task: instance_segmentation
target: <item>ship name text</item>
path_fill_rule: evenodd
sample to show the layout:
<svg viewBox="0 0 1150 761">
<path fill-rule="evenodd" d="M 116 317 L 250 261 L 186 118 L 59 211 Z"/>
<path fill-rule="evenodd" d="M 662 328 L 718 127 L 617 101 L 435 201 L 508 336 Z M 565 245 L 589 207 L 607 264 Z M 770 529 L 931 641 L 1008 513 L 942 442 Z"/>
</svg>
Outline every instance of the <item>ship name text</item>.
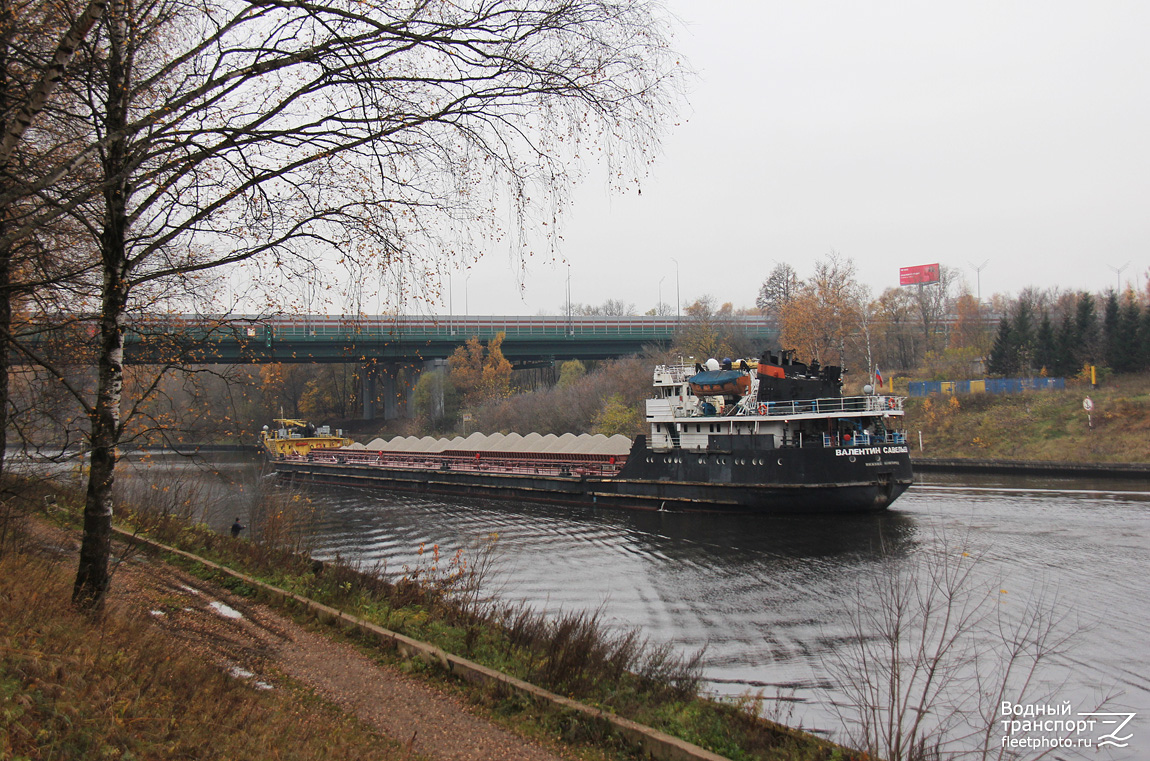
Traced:
<svg viewBox="0 0 1150 761">
<path fill-rule="evenodd" d="M 839 448 L 835 450 L 835 456 L 860 456 L 886 454 L 904 454 L 908 453 L 908 446 L 885 446 L 846 448 Z"/>
</svg>

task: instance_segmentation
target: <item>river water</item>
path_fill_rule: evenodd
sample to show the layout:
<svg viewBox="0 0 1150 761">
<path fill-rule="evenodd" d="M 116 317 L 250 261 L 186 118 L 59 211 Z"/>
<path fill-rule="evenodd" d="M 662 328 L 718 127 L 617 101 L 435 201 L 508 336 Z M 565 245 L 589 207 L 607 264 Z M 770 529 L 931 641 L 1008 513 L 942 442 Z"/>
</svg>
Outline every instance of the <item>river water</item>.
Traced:
<svg viewBox="0 0 1150 761">
<path fill-rule="evenodd" d="M 1122 731 L 1127 748 L 1108 748 L 1094 758 L 1150 759 L 1150 483 L 926 474 L 890 510 L 876 515 L 803 517 L 713 515 L 556 507 L 513 502 L 413 496 L 370 490 L 317 487 L 306 492 L 318 509 L 314 554 L 324 559 L 338 555 L 397 571 L 422 563 L 418 548 L 439 545 L 441 556 L 466 551 L 496 535 L 496 569 L 489 586 L 508 601 L 522 600 L 549 611 L 599 608 L 612 626 L 639 627 L 652 638 L 690 652 L 705 647 L 707 688 L 729 697 L 761 689 L 768 698 L 768 713 L 790 724 L 833 734 L 840 726 L 832 704 L 843 697 L 827 670 L 828 662 L 851 658 L 851 610 L 882 607 L 881 595 L 859 581 L 882 575 L 887 568 L 942 552 L 956 558 L 964 549 L 978 556 L 976 579 L 1010 620 L 1019 620 L 1030 603 L 1062 620 L 1060 631 L 1078 631 L 1067 652 L 1057 657 L 1042 686 L 1050 702 L 1067 703 L 1075 713 L 1093 711 L 1099 698 L 1113 696 L 1103 711 L 1137 713 Z M 208 521 L 223 531 L 237 514 L 247 522 L 246 495 L 259 480 L 258 465 L 250 460 L 218 461 L 214 473 L 198 471 L 209 488 L 201 494 Z"/>
</svg>

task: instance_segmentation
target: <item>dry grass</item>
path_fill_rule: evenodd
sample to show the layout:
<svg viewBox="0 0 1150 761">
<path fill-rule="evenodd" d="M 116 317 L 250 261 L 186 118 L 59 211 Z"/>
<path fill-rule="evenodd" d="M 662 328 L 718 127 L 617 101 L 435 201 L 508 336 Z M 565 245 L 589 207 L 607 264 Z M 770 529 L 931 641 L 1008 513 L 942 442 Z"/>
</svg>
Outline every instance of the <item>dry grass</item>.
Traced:
<svg viewBox="0 0 1150 761">
<path fill-rule="evenodd" d="M 264 511 L 289 529 L 253 533 L 260 541 L 236 540 L 187 521 L 186 492 L 160 489 L 132 511 L 120 505 L 117 520 L 132 523 L 159 541 L 177 546 L 513 675 L 661 729 L 734 759 L 813 761 L 857 758 L 850 752 L 763 719 L 738 706 L 712 701 L 698 695 L 702 653 L 684 656 L 665 646 L 650 643 L 638 632 L 607 627 L 597 612 L 547 613 L 499 602 L 487 588 L 496 545 L 493 537 L 465 553 L 442 557 L 430 546 L 418 564 L 388 573 L 385 567 L 362 568 L 345 562 L 316 563 L 298 550 L 308 507 L 290 492 L 269 491 Z M 0 560 L 0 689 L 3 699 L 4 738 L 0 758 L 407 758 L 405 750 L 383 742 L 349 718 L 300 691 L 259 692 L 165 640 L 146 618 L 133 617 L 111 602 L 102 622 L 85 619 L 62 602 L 69 600 L 73 547 L 48 556 L 28 552 L 31 543 L 21 539 L 8 543 Z M 470 698 L 501 721 L 553 739 L 593 746 L 592 754 L 630 758 L 634 751 L 604 724 L 562 711 L 551 711 L 513 694 L 488 694 L 479 687 Z M 60 493 L 56 518 L 78 529 L 79 496 Z M 14 513 L 5 530 L 10 537 L 27 536 L 20 525 L 28 510 L 42 510 L 42 497 L 18 500 L 27 510 Z M 187 568 L 243 595 L 255 590 L 193 564 Z M 24 492 L 26 484 L 14 484 L 8 495 Z"/>
<path fill-rule="evenodd" d="M 185 651 L 181 644 L 164 637 L 146 620 L 114 605 L 97 621 L 68 607 L 72 569 L 70 553 L 45 551 L 28 542 L 3 553 L 0 564 L 0 758 L 33 759 L 323 759 L 406 758 L 403 750 L 362 728 L 356 722 L 301 690 L 259 691 Z"/>
<path fill-rule="evenodd" d="M 1150 376 L 1122 376 L 1108 381 L 1096 390 L 1082 383 L 1061 391 L 1036 391 L 1013 395 L 981 395 L 937 396 L 910 399 L 907 406 L 906 424 L 913 444 L 917 445 L 917 432 L 921 430 L 925 446 L 922 455 L 928 457 L 967 457 L 971 458 L 1092 462 L 1147 462 L 1150 457 L 1146 442 L 1150 434 Z M 1090 428 L 1081 402 L 1089 395 L 1095 404 Z"/>
<path fill-rule="evenodd" d="M 669 646 L 652 643 L 637 630 L 620 631 L 607 625 L 597 611 L 546 612 L 502 602 L 487 590 L 496 544 L 494 536 L 465 552 L 441 556 L 436 547 L 423 547 L 419 564 L 391 571 L 385 567 L 363 568 L 339 559 L 320 564 L 295 551 L 299 546 L 292 531 L 285 537 L 273 531 L 257 541 L 233 540 L 201 526 L 183 524 L 167 510 L 151 516 L 134 511 L 130 519 L 147 525 L 149 536 L 251 574 L 281 588 L 298 593 L 551 690 L 604 708 L 696 743 L 734 759 L 842 759 L 854 757 L 849 752 L 748 713 L 745 709 L 699 697 L 703 652 L 682 655 Z M 604 728 L 575 717 L 544 712 L 509 695 L 478 695 L 477 700 L 505 718 L 542 727 L 545 734 L 606 749 L 617 743 Z M 293 509 L 308 510 L 291 492 L 274 493 L 266 495 L 272 505 L 265 512 L 287 512 L 283 519 L 294 524 Z M 212 580 L 244 593 L 225 577 Z"/>
</svg>

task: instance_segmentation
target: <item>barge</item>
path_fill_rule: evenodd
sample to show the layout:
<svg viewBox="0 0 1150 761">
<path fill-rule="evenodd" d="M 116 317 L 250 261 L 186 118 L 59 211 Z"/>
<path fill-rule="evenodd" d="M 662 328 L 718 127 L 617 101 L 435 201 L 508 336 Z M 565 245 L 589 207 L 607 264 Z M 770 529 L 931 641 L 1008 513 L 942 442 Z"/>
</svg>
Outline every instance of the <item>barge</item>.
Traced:
<svg viewBox="0 0 1150 761">
<path fill-rule="evenodd" d="M 277 435 L 265 430 L 264 445 L 279 476 L 298 482 L 373 487 L 414 492 L 592 506 L 601 505 L 654 510 L 745 512 L 856 512 L 886 509 L 913 481 L 905 430 L 902 426 L 904 398 L 876 393 L 867 385 L 860 396 L 842 396 L 841 369 L 795 362 L 787 352 L 750 361 L 708 360 L 707 365 L 659 365 L 653 372 L 654 397 L 646 401 L 647 434 L 630 441 L 624 437 L 479 435 L 446 439 L 404 437 L 362 445 L 317 446 L 306 451 L 276 443 Z"/>
</svg>

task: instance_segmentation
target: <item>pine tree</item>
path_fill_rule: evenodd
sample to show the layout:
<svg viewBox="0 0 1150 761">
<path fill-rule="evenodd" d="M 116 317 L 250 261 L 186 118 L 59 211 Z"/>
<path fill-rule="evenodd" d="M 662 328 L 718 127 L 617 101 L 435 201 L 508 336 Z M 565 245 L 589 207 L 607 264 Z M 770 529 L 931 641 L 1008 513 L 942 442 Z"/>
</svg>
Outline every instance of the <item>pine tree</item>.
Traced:
<svg viewBox="0 0 1150 761">
<path fill-rule="evenodd" d="M 1117 293 L 1112 290 L 1107 293 L 1103 319 L 1103 335 L 1104 361 L 1107 365 L 1116 370 L 1120 362 L 1118 355 L 1118 336 L 1119 302 Z"/>
<path fill-rule="evenodd" d="M 1056 354 L 1053 364 L 1053 371 L 1058 376 L 1064 377 L 1074 375 L 1078 369 L 1076 361 L 1076 350 L 1079 344 L 1075 330 L 1075 321 L 1068 311 L 1063 317 L 1058 331 L 1056 349 Z"/>
<path fill-rule="evenodd" d="M 1075 339 L 1077 343 L 1074 350 L 1074 362 L 1075 372 L 1087 364 L 1093 364 L 1097 362 L 1100 356 L 1099 345 L 1099 328 L 1093 295 L 1083 292 L 1079 294 L 1075 318 Z"/>
<path fill-rule="evenodd" d="M 1017 365 L 1017 353 L 1011 320 L 1007 317 L 1003 317 L 999 322 L 995 340 L 988 361 L 988 368 L 991 374 L 1002 376 L 1008 376 L 1014 373 Z"/>
<path fill-rule="evenodd" d="M 1132 292 L 1127 292 L 1118 310 L 1113 346 L 1114 354 L 1110 366 L 1118 373 L 1129 373 L 1138 371 L 1140 362 L 1138 340 L 1138 331 L 1141 318 L 1141 309 Z"/>
<path fill-rule="evenodd" d="M 1035 350 L 1035 332 L 1033 311 L 1030 302 L 1024 299 L 1020 299 L 1017 305 L 1012 327 L 1013 349 L 1015 353 L 1015 370 L 1024 373 L 1028 373 L 1033 369 Z"/>
<path fill-rule="evenodd" d="M 1142 371 L 1150 370 L 1150 308 L 1142 311 L 1138 329 L 1137 340 L 1138 353 L 1137 358 L 1138 363 L 1137 370 Z"/>
<path fill-rule="evenodd" d="M 1048 375 L 1056 373 L 1056 362 L 1058 357 L 1057 342 L 1054 329 L 1049 314 L 1044 311 L 1036 336 L 1034 357 L 1036 365 Z"/>
</svg>

